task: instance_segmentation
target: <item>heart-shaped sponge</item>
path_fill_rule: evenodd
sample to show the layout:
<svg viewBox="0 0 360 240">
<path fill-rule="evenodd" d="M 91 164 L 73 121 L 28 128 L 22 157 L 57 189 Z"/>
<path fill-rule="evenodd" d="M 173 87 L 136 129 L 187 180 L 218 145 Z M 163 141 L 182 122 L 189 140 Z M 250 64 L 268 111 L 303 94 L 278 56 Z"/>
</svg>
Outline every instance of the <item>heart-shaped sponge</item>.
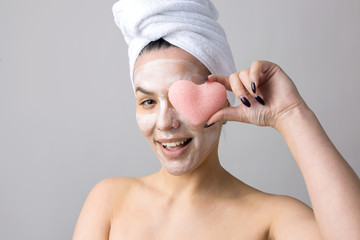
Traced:
<svg viewBox="0 0 360 240">
<path fill-rule="evenodd" d="M 209 82 L 209 81 L 202 85 L 198 85 L 188 80 L 179 80 L 173 83 L 169 89 L 168 96 L 171 103 L 178 112 L 186 117 L 192 124 L 197 125 L 203 123 L 207 120 L 216 112 L 221 109 L 226 100 L 227 96 L 225 87 L 221 84 L 217 82 Z"/>
</svg>

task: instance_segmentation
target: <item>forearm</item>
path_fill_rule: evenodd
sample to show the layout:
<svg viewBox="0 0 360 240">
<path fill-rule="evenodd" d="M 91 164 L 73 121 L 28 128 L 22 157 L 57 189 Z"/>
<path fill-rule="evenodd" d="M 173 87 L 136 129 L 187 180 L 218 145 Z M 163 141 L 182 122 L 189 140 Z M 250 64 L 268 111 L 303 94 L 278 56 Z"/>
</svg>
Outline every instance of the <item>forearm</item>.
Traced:
<svg viewBox="0 0 360 240">
<path fill-rule="evenodd" d="M 286 116 L 282 116 L 282 121 L 278 130 L 283 135 L 304 177 L 313 207 L 317 223 L 322 234 L 325 239 L 360 239 L 360 182 L 355 173 L 334 146 L 328 137 L 314 113 L 308 108 L 304 106 L 289 112 Z"/>
</svg>

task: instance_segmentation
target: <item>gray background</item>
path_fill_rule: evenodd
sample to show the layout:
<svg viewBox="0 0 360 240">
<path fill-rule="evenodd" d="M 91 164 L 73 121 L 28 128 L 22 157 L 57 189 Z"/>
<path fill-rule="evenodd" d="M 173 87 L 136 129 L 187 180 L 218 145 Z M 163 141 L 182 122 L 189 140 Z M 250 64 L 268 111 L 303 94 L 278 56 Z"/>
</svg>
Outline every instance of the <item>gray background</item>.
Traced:
<svg viewBox="0 0 360 240">
<path fill-rule="evenodd" d="M 114 23 L 111 8 L 114 1 L 76 0 L 50 1 L 42 0 L 24 1 L 0 0 L 0 239 L 70 239 L 79 213 L 88 193 L 95 184 L 102 179 L 114 176 L 144 176 L 160 169 L 159 162 L 138 129 L 135 120 L 135 101 L 130 85 L 127 58 L 127 48 L 120 31 Z M 250 66 L 253 60 L 264 59 L 278 63 L 293 79 L 304 99 L 317 115 L 331 139 L 356 172 L 360 173 L 359 123 L 360 119 L 358 102 L 360 55 L 360 2 L 356 0 L 335 1 L 323 0 L 290 1 L 286 0 L 268 1 L 263 0 L 233 1 L 213 0 L 220 13 L 220 22 L 225 28 L 239 71 Z M 290 195 L 310 204 L 301 174 L 281 135 L 271 128 L 254 126 L 240 123 L 228 123 L 221 139 L 220 156 L 223 166 L 243 181 L 266 192 Z"/>
</svg>

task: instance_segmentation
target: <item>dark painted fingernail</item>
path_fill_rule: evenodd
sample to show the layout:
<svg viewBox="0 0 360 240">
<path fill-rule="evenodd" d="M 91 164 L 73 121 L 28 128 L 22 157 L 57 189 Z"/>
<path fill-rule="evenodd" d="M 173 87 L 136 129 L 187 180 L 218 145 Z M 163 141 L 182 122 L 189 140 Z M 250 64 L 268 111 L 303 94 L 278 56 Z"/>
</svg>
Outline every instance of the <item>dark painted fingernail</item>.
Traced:
<svg viewBox="0 0 360 240">
<path fill-rule="evenodd" d="M 252 106 L 251 105 L 247 98 L 245 97 L 241 97 L 240 99 L 243 104 L 248 107 Z"/>
<path fill-rule="evenodd" d="M 256 86 L 254 82 L 251 82 L 251 87 L 254 94 L 256 93 Z"/>
<path fill-rule="evenodd" d="M 213 123 L 209 125 L 206 124 L 205 123 L 204 128 L 207 128 L 215 124 L 216 123 Z"/>
<path fill-rule="evenodd" d="M 206 82 L 208 80 L 208 76 L 206 76 L 204 80 Z"/>
<path fill-rule="evenodd" d="M 263 99 L 259 96 L 256 96 L 255 98 L 260 104 L 265 105 L 265 103 Z"/>
</svg>

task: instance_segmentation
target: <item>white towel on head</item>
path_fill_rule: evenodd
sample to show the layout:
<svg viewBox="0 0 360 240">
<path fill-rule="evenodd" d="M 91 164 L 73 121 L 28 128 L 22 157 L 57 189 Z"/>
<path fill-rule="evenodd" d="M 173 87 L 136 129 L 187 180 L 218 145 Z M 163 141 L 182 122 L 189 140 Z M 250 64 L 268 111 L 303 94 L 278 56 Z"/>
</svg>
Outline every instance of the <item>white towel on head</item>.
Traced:
<svg viewBox="0 0 360 240">
<path fill-rule="evenodd" d="M 140 52 L 149 42 L 157 40 L 161 38 L 191 54 L 206 66 L 212 74 L 228 75 L 236 71 L 235 65 L 225 33 L 221 26 L 217 23 L 218 13 L 214 6 L 210 0 L 121 0 L 113 5 L 113 12 L 116 24 L 120 28 L 129 47 L 128 53 L 129 55 L 130 75 L 133 83 L 133 70 L 135 62 Z M 234 102 L 234 95 L 228 91 L 228 100 L 232 105 Z"/>
</svg>

